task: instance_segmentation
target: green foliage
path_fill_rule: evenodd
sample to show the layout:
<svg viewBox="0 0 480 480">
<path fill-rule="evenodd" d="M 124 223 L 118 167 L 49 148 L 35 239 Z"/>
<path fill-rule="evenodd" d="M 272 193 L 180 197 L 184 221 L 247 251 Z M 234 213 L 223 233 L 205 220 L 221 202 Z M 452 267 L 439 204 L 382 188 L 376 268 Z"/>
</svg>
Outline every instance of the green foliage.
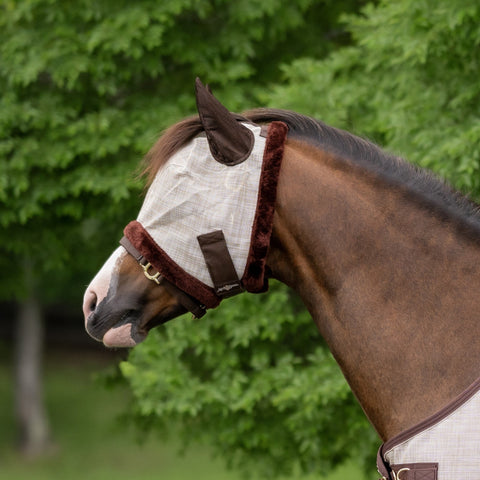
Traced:
<svg viewBox="0 0 480 480">
<path fill-rule="evenodd" d="M 197 322 L 183 317 L 152 333 L 145 343 L 133 350 L 128 361 L 121 364 L 123 375 L 128 379 L 135 397 L 135 419 L 149 428 L 166 428 L 180 425 L 181 437 L 184 443 L 203 440 L 215 446 L 217 452 L 232 465 L 250 472 L 260 470 L 262 476 L 269 477 L 289 474 L 298 465 L 305 472 L 326 472 L 351 456 L 358 457 L 360 449 L 366 448 L 372 456 L 375 438 L 330 353 L 326 350 L 312 321 L 296 299 L 280 284 L 273 283 L 269 294 L 252 296 L 244 295 L 227 300 L 218 310 L 212 311 L 203 319 Z"/>
<path fill-rule="evenodd" d="M 177 321 L 136 349 L 122 368 L 134 391 L 137 418 L 164 428 L 171 420 L 182 422 L 184 439 L 207 438 L 215 443 L 219 452 L 235 464 L 248 468 L 250 461 L 258 461 L 264 471 L 273 475 L 290 470 L 297 460 L 305 471 L 324 472 L 337 461 L 344 460 L 350 453 L 373 461 L 375 436 L 369 429 L 330 356 L 315 334 L 304 312 L 299 312 L 276 286 L 269 296 L 232 299 L 197 325 L 185 320 Z M 459 187 L 476 195 L 480 195 L 479 106 L 480 5 L 473 1 L 424 1 L 403 0 L 395 2 L 382 1 L 365 7 L 360 15 L 344 15 L 344 22 L 353 42 L 337 48 L 326 59 L 307 50 L 294 61 L 283 60 L 284 85 L 277 83 L 255 91 L 264 104 L 299 111 L 366 136 L 413 161 L 430 168 L 447 177 Z"/>
<path fill-rule="evenodd" d="M 475 0 L 416 0 L 382 1 L 364 6 L 361 16 L 354 13 L 366 2 L 350 0 L 262 0 L 168 0 L 116 1 L 2 0 L 0 8 L 0 269 L 13 273 L 1 277 L 0 296 L 21 295 L 24 286 L 10 264 L 32 263 L 41 281 L 41 289 L 65 293 L 65 284 L 76 285 L 79 292 L 119 237 L 121 228 L 139 209 L 141 185 L 131 173 L 161 130 L 194 110 L 193 80 L 198 74 L 233 111 L 263 105 L 293 109 L 366 136 L 424 166 L 432 168 L 472 194 L 480 196 L 480 87 L 479 78 L 480 7 Z M 304 471 L 324 472 L 350 455 L 373 459 L 372 445 L 377 441 L 305 311 L 281 286 L 275 285 L 267 296 L 245 295 L 229 300 L 198 323 L 182 318 L 153 333 L 121 366 L 135 396 L 133 411 L 137 422 L 162 430 L 174 422 L 181 430 L 183 441 L 206 440 L 233 464 L 274 474 L 291 471 L 297 462 Z M 71 272 L 51 275 L 65 265 Z M 337 18 L 344 12 L 342 28 Z M 284 82 L 279 82 L 281 63 Z"/>
<path fill-rule="evenodd" d="M 51 413 L 51 421 L 58 447 L 46 458 L 25 460 L 11 445 L 16 435 L 13 415 L 11 411 L 13 403 L 13 391 L 7 351 L 2 352 L 0 344 L 0 423 L 2 427 L 0 439 L 1 461 L 0 480 L 153 480 L 161 478 L 171 480 L 244 480 L 238 472 L 228 471 L 221 460 L 212 458 L 211 449 L 201 446 L 193 447 L 184 455 L 178 455 L 181 447 L 175 433 L 167 443 L 153 435 L 146 437 L 132 430 L 126 431 L 119 419 L 129 395 L 128 390 L 124 387 L 109 391 L 91 379 L 106 368 L 105 358 L 100 360 L 80 352 L 58 353 L 50 349 L 45 368 L 45 388 L 47 408 Z M 326 480 L 340 480 L 345 478 L 364 479 L 356 468 L 349 466 L 331 476 Z M 281 480 L 317 480 L 316 476 L 303 477 L 295 475 Z M 253 476 L 250 480 L 260 480 L 261 476 Z"/>
<path fill-rule="evenodd" d="M 423 166 L 434 170 L 451 181 L 458 187 L 479 197 L 480 193 L 480 85 L 478 81 L 480 66 L 480 5 L 474 1 L 423 1 L 404 0 L 396 2 L 381 1 L 378 6 L 368 5 L 362 15 L 345 17 L 355 43 L 352 47 L 338 50 L 325 61 L 305 57 L 283 67 L 287 85 L 277 87 L 267 100 L 273 105 L 297 109 L 321 119 L 328 123 L 366 135 L 388 148 Z"/>
<path fill-rule="evenodd" d="M 323 53 L 338 41 L 335 36 L 310 46 L 305 32 L 321 28 L 327 33 L 335 28 L 340 7 L 330 12 L 326 9 L 334 4 L 350 8 L 354 0 L 304 0 L 292 3 L 286 0 L 251 1 L 193 0 L 92 1 L 66 2 L 58 0 L 3 0 L 0 4 L 0 244 L 0 257 L 11 266 L 25 260 L 34 265 L 39 278 L 47 271 L 63 268 L 85 271 L 85 258 L 98 266 L 119 236 L 122 227 L 139 209 L 141 185 L 131 173 L 162 129 L 194 111 L 193 82 L 197 75 L 216 86 L 231 107 L 251 106 L 254 93 L 277 75 L 279 62 L 292 59 L 303 51 Z M 0 289 L 1 297 L 21 294 L 23 282 L 20 275 L 13 283 L 10 278 Z M 81 251 L 87 242 L 95 245 L 93 256 Z M 95 221 L 99 224 L 94 232 L 91 227 Z M 83 277 L 77 285 L 86 284 Z M 103 231 L 107 223 L 110 231 Z"/>
<path fill-rule="evenodd" d="M 265 0 L 261 2 L 250 0 L 166 0 L 118 1 L 2 0 L 0 8 L 0 269 L 9 273 L 0 279 L 0 298 L 28 295 L 21 267 L 27 262 L 35 273 L 41 299 L 71 298 L 71 291 L 77 289 L 78 304 L 85 284 L 116 243 L 123 225 L 136 214 L 141 202 L 141 184 L 131 173 L 162 129 L 194 111 L 193 80 L 197 75 L 211 84 L 220 98 L 234 111 L 259 105 L 259 98 L 280 75 L 279 65 L 303 55 L 319 58 L 349 40 L 337 23 L 340 13 L 357 9 L 363 3 L 355 0 Z M 165 369 L 158 362 L 164 340 L 155 334 L 123 367 L 138 401 L 136 405 L 137 418 L 155 418 L 160 424 L 169 416 L 181 423 L 184 437 L 211 439 L 236 464 L 247 454 L 267 465 L 283 465 L 287 471 L 297 457 L 306 470 L 345 459 L 341 452 L 348 439 L 366 426 L 356 426 L 358 414 L 342 415 L 342 409 L 355 409 L 352 399 L 333 361 L 322 345 L 304 311 L 291 304 L 286 290 L 277 286 L 270 297 L 245 296 L 228 302 L 223 308 L 182 335 L 185 320 L 169 325 Z M 321 441 L 321 436 L 338 428 L 329 418 L 345 426 L 345 435 Z"/>
</svg>

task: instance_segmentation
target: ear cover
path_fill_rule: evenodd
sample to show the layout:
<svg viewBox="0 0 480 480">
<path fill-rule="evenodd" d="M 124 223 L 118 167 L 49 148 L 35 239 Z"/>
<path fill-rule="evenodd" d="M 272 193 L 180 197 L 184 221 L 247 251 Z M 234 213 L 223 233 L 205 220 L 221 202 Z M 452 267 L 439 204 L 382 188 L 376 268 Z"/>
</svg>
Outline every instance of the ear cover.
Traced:
<svg viewBox="0 0 480 480">
<path fill-rule="evenodd" d="M 214 97 L 209 88 L 204 86 L 198 77 L 195 83 L 195 87 L 197 107 L 201 122 L 205 131 L 209 145 L 210 150 L 214 158 L 219 162 L 228 166 L 233 166 L 243 162 L 249 157 L 254 145 L 254 137 L 253 132 L 237 121 L 233 115 Z"/>
</svg>

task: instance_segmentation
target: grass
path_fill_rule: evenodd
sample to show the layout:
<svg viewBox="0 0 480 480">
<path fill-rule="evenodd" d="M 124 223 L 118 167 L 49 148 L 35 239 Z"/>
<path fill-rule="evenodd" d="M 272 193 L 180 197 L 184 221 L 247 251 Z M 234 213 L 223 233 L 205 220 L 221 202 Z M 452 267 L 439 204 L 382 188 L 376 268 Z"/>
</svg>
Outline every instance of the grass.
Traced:
<svg viewBox="0 0 480 480">
<path fill-rule="evenodd" d="M 185 455 L 178 456 L 179 445 L 162 443 L 159 439 L 150 438 L 142 444 L 138 443 L 134 432 L 130 431 L 118 422 L 118 417 L 128 399 L 128 392 L 121 389 L 107 390 L 93 380 L 94 373 L 104 370 L 106 364 L 88 358 L 82 359 L 55 355 L 48 360 L 45 375 L 46 401 L 56 445 L 48 456 L 34 460 L 25 460 L 15 451 L 15 426 L 13 416 L 13 395 L 10 369 L 3 362 L 0 366 L 0 480 L 86 480 L 191 480 L 244 480 L 235 472 L 228 471 L 218 459 L 212 459 L 209 449 L 198 447 L 189 449 Z M 338 480 L 342 479 L 363 480 L 363 476 L 355 468 L 347 466 L 327 478 L 327 480 Z M 290 480 L 313 480 L 314 477 L 304 477 Z"/>
</svg>

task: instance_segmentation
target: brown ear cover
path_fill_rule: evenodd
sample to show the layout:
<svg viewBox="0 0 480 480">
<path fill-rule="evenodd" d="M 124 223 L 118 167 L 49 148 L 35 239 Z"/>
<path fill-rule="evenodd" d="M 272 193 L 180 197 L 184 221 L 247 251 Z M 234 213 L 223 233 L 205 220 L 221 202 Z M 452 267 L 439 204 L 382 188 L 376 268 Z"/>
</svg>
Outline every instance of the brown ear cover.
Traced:
<svg viewBox="0 0 480 480">
<path fill-rule="evenodd" d="M 250 155 L 254 145 L 254 137 L 253 132 L 236 120 L 234 116 L 214 97 L 209 88 L 204 86 L 198 77 L 195 83 L 195 88 L 197 108 L 201 122 L 205 131 L 209 145 L 210 150 L 214 158 L 221 163 L 230 166 L 236 165 L 246 160 Z"/>
</svg>

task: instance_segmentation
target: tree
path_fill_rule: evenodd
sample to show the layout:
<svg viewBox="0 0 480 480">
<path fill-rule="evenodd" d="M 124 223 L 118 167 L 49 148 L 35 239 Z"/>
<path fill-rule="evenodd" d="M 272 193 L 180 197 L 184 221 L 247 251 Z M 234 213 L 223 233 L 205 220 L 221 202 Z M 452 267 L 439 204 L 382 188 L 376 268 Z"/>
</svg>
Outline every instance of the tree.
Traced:
<svg viewBox="0 0 480 480">
<path fill-rule="evenodd" d="M 298 460 L 303 471 L 324 472 L 361 448 L 373 463 L 372 445 L 375 441 L 331 359 L 310 327 L 305 315 L 284 298 L 287 293 L 275 286 L 269 296 L 247 300 L 241 297 L 230 300 L 196 324 L 187 320 L 175 321 L 135 350 L 121 368 L 135 395 L 136 420 L 166 428 L 170 419 L 180 420 L 184 440 L 207 437 L 220 453 L 235 464 L 254 465 L 273 475 L 290 471 Z M 283 66 L 284 83 L 274 85 L 260 96 L 265 103 L 310 114 L 329 123 L 370 137 L 387 148 L 450 179 L 456 186 L 477 196 L 480 192 L 480 127 L 478 106 L 480 98 L 480 29 L 480 6 L 475 1 L 425 1 L 401 0 L 396 2 L 383 1 L 366 6 L 360 14 L 343 17 L 353 44 L 338 47 L 326 58 L 317 58 L 306 52 L 305 56 Z"/>
<path fill-rule="evenodd" d="M 297 109 L 339 127 L 349 129 L 373 139 L 385 147 L 424 167 L 432 169 L 455 184 L 458 188 L 478 196 L 480 192 L 480 152 L 478 148 L 480 130 L 478 106 L 480 95 L 478 76 L 480 65 L 480 33 L 478 25 L 480 6 L 475 1 L 431 1 L 419 2 L 404 0 L 397 2 L 382 1 L 377 7 L 370 5 L 364 8 L 362 16 L 347 17 L 354 45 L 337 51 L 324 62 L 304 57 L 284 67 L 285 85 L 278 86 L 267 101 L 280 107 Z"/>
<path fill-rule="evenodd" d="M 303 0 L 296 2 L 274 0 L 265 2 L 213 0 L 125 1 L 101 1 L 83 0 L 73 3 L 50 0 L 21 1 L 3 0 L 0 4 L 0 215 L 0 262 L 10 274 L 0 279 L 1 298 L 16 298 L 20 306 L 18 345 L 18 372 L 28 371 L 27 381 L 19 380 L 19 405 L 26 396 L 37 399 L 35 407 L 26 412 L 38 412 L 35 418 L 21 414 L 25 450 L 41 451 L 48 436 L 48 428 L 39 436 L 37 425 L 48 425 L 42 416 L 40 371 L 41 345 L 42 308 L 47 298 L 64 296 L 66 289 L 78 288 L 78 304 L 86 280 L 113 247 L 124 223 L 135 215 L 140 203 L 140 183 L 130 174 L 161 129 L 193 111 L 192 80 L 198 75 L 214 85 L 232 109 L 251 106 L 257 94 L 277 77 L 279 62 L 292 60 L 304 51 L 320 57 L 334 46 L 348 41 L 336 24 L 339 12 L 353 10 L 360 3 L 353 0 Z M 28 358 L 19 353 L 35 351 L 39 354 Z M 35 395 L 27 389 L 37 386 Z M 64 284 L 67 276 L 74 284 Z"/>
</svg>

